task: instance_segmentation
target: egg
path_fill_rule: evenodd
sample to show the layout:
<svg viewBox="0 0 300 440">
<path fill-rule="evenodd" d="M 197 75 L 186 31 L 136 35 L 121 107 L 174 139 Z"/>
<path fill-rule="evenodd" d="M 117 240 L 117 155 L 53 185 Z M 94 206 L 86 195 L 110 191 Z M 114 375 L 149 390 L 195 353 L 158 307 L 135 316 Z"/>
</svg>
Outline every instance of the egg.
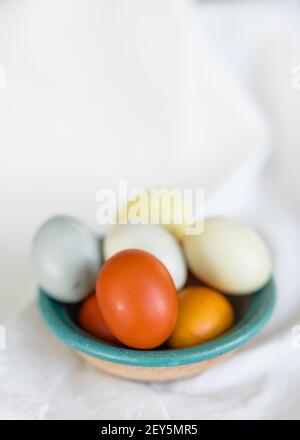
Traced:
<svg viewBox="0 0 300 440">
<path fill-rule="evenodd" d="M 231 328 L 234 322 L 234 312 L 230 303 L 226 297 L 217 291 L 204 287 L 193 287 L 184 288 L 179 294 L 179 312 L 177 322 L 174 330 L 168 342 L 168 346 L 173 349 L 189 347 L 211 340 L 219 336 Z"/>
<path fill-rule="evenodd" d="M 81 301 L 95 289 L 95 284 L 101 263 L 101 251 L 98 239 L 84 224 L 74 218 L 66 216 L 57 216 L 44 223 L 37 232 L 33 240 L 32 252 L 33 266 L 38 283 L 46 292 L 50 296 L 59 301 L 71 303 Z"/>
<path fill-rule="evenodd" d="M 176 323 L 178 311 L 178 303 L 177 292 L 173 280 L 164 265 L 154 256 L 144 251 L 131 249 L 119 252 L 106 261 L 99 272 L 96 287 L 97 301 L 101 310 L 106 323 L 115 337 L 124 344 L 130 347 L 138 349 L 151 349 L 159 346 L 167 340 L 173 331 Z"/>
<path fill-rule="evenodd" d="M 104 240 L 103 251 L 105 261 L 119 251 L 132 248 L 146 251 L 152 254 L 162 262 L 168 270 L 174 282 L 177 289 L 181 289 L 184 285 L 187 277 L 187 269 L 186 264 L 182 250 L 175 238 L 166 230 L 158 226 L 148 224 L 146 225 L 140 224 L 134 225 L 129 224 L 125 225 L 118 225 L 114 227 Z"/>
<path fill-rule="evenodd" d="M 117 218 L 117 222 L 121 224 L 128 223 L 132 224 L 143 223 L 159 225 L 165 228 L 176 237 L 177 240 L 182 241 L 187 229 L 193 222 L 192 209 L 191 205 L 184 199 L 182 193 L 179 191 L 175 192 L 167 189 L 146 190 L 134 199 L 128 201 L 128 202 L 118 213 Z"/>
<path fill-rule="evenodd" d="M 105 341 L 114 343 L 118 342 L 109 329 L 106 324 L 103 318 L 102 312 L 98 305 L 95 293 L 94 293 L 85 299 L 80 308 L 79 315 L 79 323 L 82 328 L 90 334 Z"/>
<path fill-rule="evenodd" d="M 189 267 L 193 274 L 206 284 L 218 290 L 232 294 L 239 295 L 250 294 L 260 289 L 267 283 L 271 276 L 272 266 L 270 254 L 266 245 L 262 239 L 254 230 L 247 226 L 236 221 L 222 218 L 210 218 L 205 220 L 203 234 L 185 236 L 184 245 L 184 249 Z"/>
</svg>

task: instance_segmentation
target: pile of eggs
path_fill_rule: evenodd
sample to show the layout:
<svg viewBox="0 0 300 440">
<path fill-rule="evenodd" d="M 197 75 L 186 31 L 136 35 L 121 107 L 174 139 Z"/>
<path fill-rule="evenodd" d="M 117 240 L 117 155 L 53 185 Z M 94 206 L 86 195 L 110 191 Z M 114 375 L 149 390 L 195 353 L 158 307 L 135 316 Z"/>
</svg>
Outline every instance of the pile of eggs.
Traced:
<svg viewBox="0 0 300 440">
<path fill-rule="evenodd" d="M 235 322 L 234 310 L 227 295 L 249 295 L 262 288 L 271 277 L 272 267 L 269 251 L 261 237 L 249 227 L 233 220 L 221 218 L 209 218 L 205 220 L 203 232 L 197 235 L 184 235 L 184 228 L 172 228 L 162 225 L 140 224 L 121 224 L 113 225 L 107 235 L 101 240 L 81 222 L 69 216 L 59 216 L 49 220 L 40 227 L 33 240 L 33 262 L 38 284 L 52 298 L 63 303 L 79 303 L 78 321 L 80 326 L 91 335 L 107 342 L 137 349 L 153 349 L 162 345 L 169 348 L 183 348 L 203 343 L 219 336 L 229 330 Z"/>
</svg>

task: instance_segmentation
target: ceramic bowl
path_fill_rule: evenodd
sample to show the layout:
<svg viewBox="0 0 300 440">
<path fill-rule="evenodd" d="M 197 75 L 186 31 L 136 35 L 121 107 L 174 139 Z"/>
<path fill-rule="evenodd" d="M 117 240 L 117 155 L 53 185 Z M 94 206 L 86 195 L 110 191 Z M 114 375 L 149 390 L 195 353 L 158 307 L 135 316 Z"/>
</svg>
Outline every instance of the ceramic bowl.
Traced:
<svg viewBox="0 0 300 440">
<path fill-rule="evenodd" d="M 252 339 L 266 323 L 271 315 L 275 302 L 275 286 L 273 278 L 263 289 L 249 296 L 228 296 L 234 307 L 237 319 L 236 324 L 225 334 L 211 341 L 190 348 L 180 349 L 170 349 L 164 348 L 153 350 L 136 350 L 118 346 L 99 340 L 88 334 L 77 325 L 76 318 L 76 307 L 60 303 L 52 299 L 41 290 L 39 292 L 39 307 L 43 319 L 53 333 L 66 344 L 70 346 L 87 361 L 110 374 L 129 379 L 140 381 L 170 381 L 198 374 L 233 354 L 237 349 Z"/>
</svg>

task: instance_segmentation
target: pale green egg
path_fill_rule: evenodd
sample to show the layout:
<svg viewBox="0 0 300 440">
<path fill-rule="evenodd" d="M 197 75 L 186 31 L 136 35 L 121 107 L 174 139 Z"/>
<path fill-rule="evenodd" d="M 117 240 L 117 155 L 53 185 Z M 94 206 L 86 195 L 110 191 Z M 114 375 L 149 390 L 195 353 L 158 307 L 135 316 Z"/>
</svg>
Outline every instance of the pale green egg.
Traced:
<svg viewBox="0 0 300 440">
<path fill-rule="evenodd" d="M 34 271 L 39 285 L 50 296 L 60 301 L 72 303 L 80 301 L 90 294 L 94 289 L 97 276 L 101 263 L 101 251 L 99 241 L 90 229 L 82 223 L 74 218 L 66 216 L 57 216 L 44 223 L 37 232 L 33 240 L 32 253 Z"/>
</svg>

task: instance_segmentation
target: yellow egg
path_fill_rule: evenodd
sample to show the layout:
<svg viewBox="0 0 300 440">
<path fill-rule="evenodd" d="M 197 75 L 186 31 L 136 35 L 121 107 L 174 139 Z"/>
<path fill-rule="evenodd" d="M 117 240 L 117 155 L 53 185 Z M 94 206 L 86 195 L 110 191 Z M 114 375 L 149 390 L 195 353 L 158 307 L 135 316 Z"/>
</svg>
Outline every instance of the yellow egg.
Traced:
<svg viewBox="0 0 300 440">
<path fill-rule="evenodd" d="M 226 297 L 220 293 L 212 289 L 204 287 L 197 287 L 193 286 L 183 289 L 179 294 L 179 314 L 175 328 L 168 342 L 169 348 L 181 348 L 193 346 L 213 339 L 224 333 L 231 328 L 234 322 L 234 312 L 230 303 Z"/>
<path fill-rule="evenodd" d="M 190 205 L 185 201 L 181 191 L 179 190 L 157 189 L 154 189 L 145 191 L 135 198 L 129 201 L 119 212 L 117 216 L 117 223 L 126 223 L 128 222 L 132 224 L 141 223 L 147 223 L 159 225 L 167 229 L 180 241 L 182 241 L 187 229 L 192 223 L 192 210 Z"/>
</svg>

